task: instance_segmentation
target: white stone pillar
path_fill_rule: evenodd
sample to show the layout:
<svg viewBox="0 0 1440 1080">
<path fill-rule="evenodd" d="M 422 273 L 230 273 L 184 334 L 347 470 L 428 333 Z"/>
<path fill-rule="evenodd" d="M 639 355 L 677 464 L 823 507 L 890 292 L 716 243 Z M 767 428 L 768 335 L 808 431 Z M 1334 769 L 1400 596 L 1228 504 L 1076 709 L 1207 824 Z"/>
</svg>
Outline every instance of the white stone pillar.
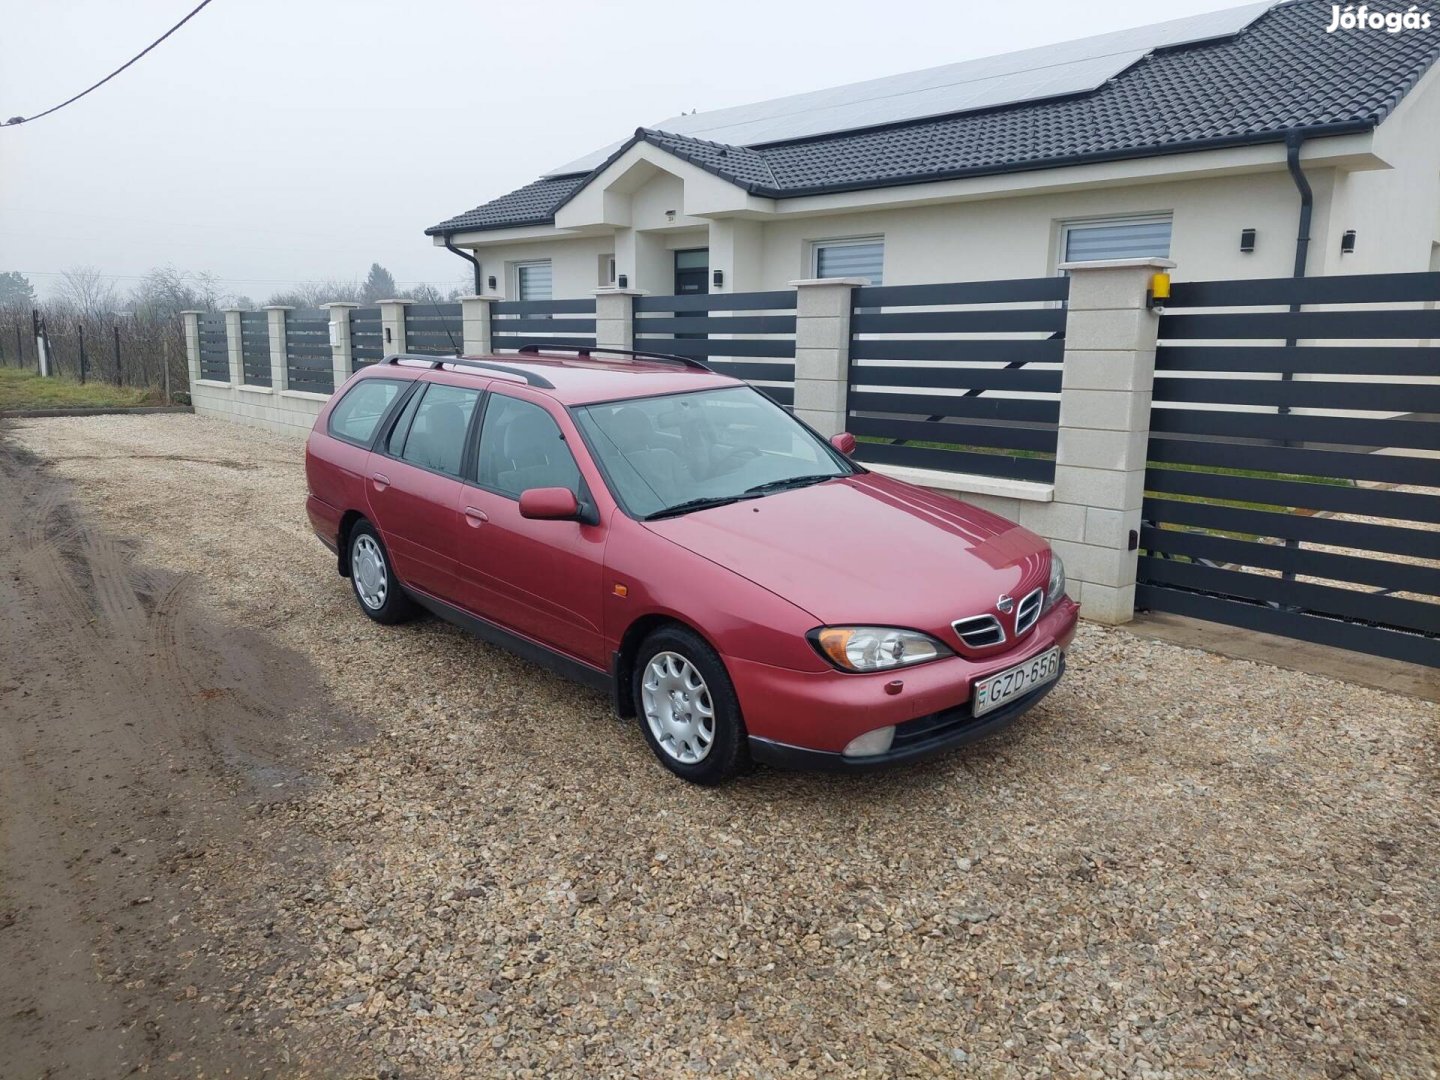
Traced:
<svg viewBox="0 0 1440 1080">
<path fill-rule="evenodd" d="M 235 308 L 223 309 L 226 333 L 229 375 L 231 386 L 240 386 L 243 382 L 243 358 L 241 336 L 241 313 L 243 309 Z"/>
<path fill-rule="evenodd" d="M 709 223 L 710 291 L 716 293 L 754 292 L 763 290 L 762 241 L 762 226 L 760 222 L 741 218 L 716 218 Z M 722 275 L 722 284 L 714 285 L 714 275 L 718 270 Z"/>
<path fill-rule="evenodd" d="M 845 430 L 847 419 L 847 401 L 850 323 L 853 288 L 869 283 L 861 277 L 794 280 L 789 284 L 797 289 L 794 414 L 827 437 Z"/>
<path fill-rule="evenodd" d="M 181 312 L 182 323 L 190 387 L 194 387 L 201 377 L 199 330 L 199 319 L 203 312 L 196 310 L 186 310 Z"/>
<path fill-rule="evenodd" d="M 348 302 L 333 302 L 321 306 L 329 312 L 329 337 L 332 353 L 332 377 L 334 386 L 337 390 L 353 372 L 353 363 L 349 317 L 350 310 L 359 307 L 359 304 Z"/>
<path fill-rule="evenodd" d="M 463 337 L 463 352 L 468 355 L 487 355 L 493 353 L 492 323 L 493 319 L 493 305 L 504 298 L 497 296 L 473 295 L 461 297 Z"/>
<path fill-rule="evenodd" d="M 634 304 L 635 298 L 646 294 L 640 289 L 601 289 L 595 291 L 596 311 L 596 347 L 601 348 L 631 350 L 635 349 L 633 332 Z"/>
<path fill-rule="evenodd" d="M 407 299 L 391 299 L 378 301 L 381 314 L 383 352 L 386 356 L 406 352 L 405 307 L 414 302 Z"/>
<path fill-rule="evenodd" d="M 271 386 L 277 394 L 288 387 L 288 370 L 286 324 L 286 312 L 294 309 L 290 306 L 278 305 L 264 307 L 268 317 L 268 330 L 271 364 Z"/>
<path fill-rule="evenodd" d="M 1052 543 L 1078 587 L 1086 618 L 1115 625 L 1133 619 L 1137 553 L 1131 546 L 1132 530 L 1138 537 L 1148 443 L 1158 318 L 1146 303 L 1150 282 L 1156 272 L 1173 268 L 1170 260 L 1139 259 L 1061 264 L 1070 278 L 1053 503 L 1036 507 L 1034 524 Z"/>
</svg>

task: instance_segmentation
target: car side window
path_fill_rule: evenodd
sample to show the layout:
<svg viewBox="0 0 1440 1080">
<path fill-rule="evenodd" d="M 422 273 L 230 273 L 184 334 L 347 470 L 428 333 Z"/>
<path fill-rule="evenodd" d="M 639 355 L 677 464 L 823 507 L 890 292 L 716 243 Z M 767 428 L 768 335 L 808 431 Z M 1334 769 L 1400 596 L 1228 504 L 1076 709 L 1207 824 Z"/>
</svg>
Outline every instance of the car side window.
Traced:
<svg viewBox="0 0 1440 1080">
<path fill-rule="evenodd" d="M 570 489 L 581 501 L 585 497 L 578 467 L 558 425 L 546 410 L 535 404 L 492 392 L 486 405 L 478 451 L 478 480 L 482 486 L 514 498 L 531 488 L 560 487 Z"/>
<path fill-rule="evenodd" d="M 332 436 L 368 447 L 382 418 L 407 384 L 397 380 L 372 378 L 362 380 L 348 390 L 331 411 L 328 422 L 328 431 Z"/>
<path fill-rule="evenodd" d="M 401 459 L 421 467 L 435 470 L 458 478 L 462 471 L 466 434 L 480 396 L 480 390 L 437 384 L 429 384 L 418 401 L 411 421 L 403 434 L 399 423 L 391 436 L 392 442 L 397 435 L 404 440 L 398 455 Z"/>
</svg>

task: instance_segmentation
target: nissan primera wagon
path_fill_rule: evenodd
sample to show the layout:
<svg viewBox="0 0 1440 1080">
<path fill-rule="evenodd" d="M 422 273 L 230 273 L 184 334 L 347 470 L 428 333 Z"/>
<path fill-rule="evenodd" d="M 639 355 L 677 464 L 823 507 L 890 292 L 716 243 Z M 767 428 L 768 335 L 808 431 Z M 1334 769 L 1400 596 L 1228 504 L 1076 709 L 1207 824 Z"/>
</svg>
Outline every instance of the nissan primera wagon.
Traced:
<svg viewBox="0 0 1440 1080">
<path fill-rule="evenodd" d="M 661 764 L 688 781 L 715 785 L 752 761 L 788 766 L 857 769 L 913 760 L 993 733 L 1033 707 L 1060 679 L 1077 618 L 1060 561 L 1035 534 L 985 510 L 869 471 L 849 458 L 856 442 L 848 433 L 826 440 L 755 388 L 679 356 L 541 346 L 502 356 L 455 358 L 395 356 L 359 371 L 335 394 L 318 418 L 307 444 L 308 517 L 351 584 L 361 612 L 379 623 L 399 623 L 422 607 L 520 655 L 609 692 L 620 716 L 634 719 Z"/>
</svg>

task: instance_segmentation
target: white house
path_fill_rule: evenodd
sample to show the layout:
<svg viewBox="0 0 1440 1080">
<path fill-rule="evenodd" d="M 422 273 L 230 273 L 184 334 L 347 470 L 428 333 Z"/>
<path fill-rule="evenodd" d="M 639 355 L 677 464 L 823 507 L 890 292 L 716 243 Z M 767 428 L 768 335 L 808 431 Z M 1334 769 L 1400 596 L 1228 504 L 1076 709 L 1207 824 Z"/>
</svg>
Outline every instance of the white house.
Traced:
<svg viewBox="0 0 1440 1080">
<path fill-rule="evenodd" d="M 1294 273 L 1299 249 L 1309 275 L 1440 269 L 1440 13 L 1431 2 L 1370 5 L 1370 12 L 1400 13 L 1400 24 L 1333 28 L 1330 0 L 1262 4 L 750 105 L 671 118 L 426 230 L 434 241 L 474 260 L 480 292 L 518 300 L 580 297 L 617 284 L 658 294 L 776 289 L 793 279 L 847 275 L 893 284 L 1034 277 L 1054 273 L 1059 262 L 1159 255 L 1176 260 L 1181 279 L 1275 277 Z M 1309 249 L 1298 242 L 1305 203 L 1310 204 Z"/>
</svg>

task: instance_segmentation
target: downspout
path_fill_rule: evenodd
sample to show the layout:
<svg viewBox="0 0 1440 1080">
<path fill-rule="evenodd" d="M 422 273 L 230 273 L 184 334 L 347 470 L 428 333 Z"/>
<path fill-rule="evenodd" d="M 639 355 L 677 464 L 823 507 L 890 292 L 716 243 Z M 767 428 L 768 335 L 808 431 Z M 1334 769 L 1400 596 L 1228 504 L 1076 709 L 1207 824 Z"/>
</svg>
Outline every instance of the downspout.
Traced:
<svg viewBox="0 0 1440 1080">
<path fill-rule="evenodd" d="M 480 262 L 476 256 L 455 247 L 452 242 L 452 234 L 443 234 L 443 245 L 447 250 L 471 263 L 473 268 L 474 294 L 478 296 L 482 294 L 482 278 Z"/>
<path fill-rule="evenodd" d="M 1292 129 L 1286 135 L 1286 156 L 1287 168 L 1300 196 L 1300 210 L 1296 241 L 1293 275 L 1295 279 L 1306 278 L 1313 210 L 1313 190 L 1300 165 L 1300 152 L 1305 133 L 1300 129 Z M 1299 541 L 1286 537 L 1284 545 L 1288 550 L 1299 550 Z M 1293 372 L 1288 367 L 1281 372 L 1281 381 L 1286 382 L 1293 381 Z M 1282 571 L 1282 580 L 1293 581 L 1296 577 L 1295 571 Z M 1278 415 L 1287 415 L 1291 411 L 1289 406 L 1282 404 L 1277 410 Z M 1298 338 L 1291 337 L 1285 340 L 1286 348 L 1295 348 Z M 1301 303 L 1291 302 L 1288 310 L 1293 313 L 1301 311 Z M 1285 440 L 1280 444 L 1286 448 L 1295 445 L 1291 440 Z M 1288 610 L 1297 610 L 1289 605 L 1281 605 Z"/>
<path fill-rule="evenodd" d="M 1305 133 L 1300 129 L 1292 129 L 1286 135 L 1287 167 L 1301 198 L 1300 210 L 1293 275 L 1296 279 L 1306 277 L 1313 207 L 1313 191 L 1300 165 L 1299 156 Z M 1291 305 L 1291 311 L 1299 311 L 1299 304 Z"/>
</svg>

